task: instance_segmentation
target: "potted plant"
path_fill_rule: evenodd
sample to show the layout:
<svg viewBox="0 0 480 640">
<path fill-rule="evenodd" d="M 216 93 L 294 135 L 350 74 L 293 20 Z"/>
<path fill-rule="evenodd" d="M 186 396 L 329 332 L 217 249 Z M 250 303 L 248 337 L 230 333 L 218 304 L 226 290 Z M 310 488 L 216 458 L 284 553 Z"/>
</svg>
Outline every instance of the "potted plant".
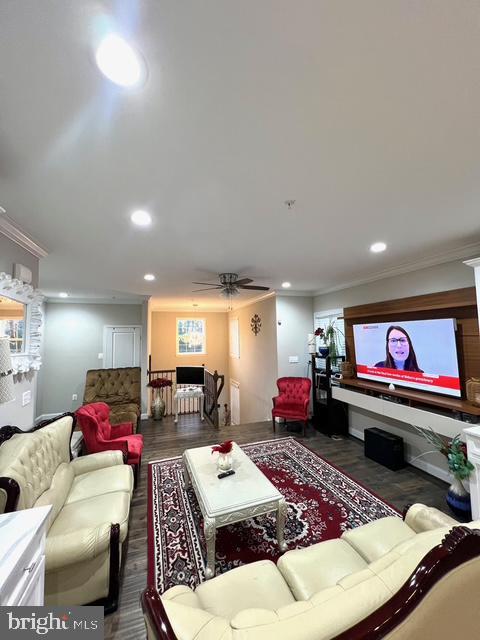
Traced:
<svg viewBox="0 0 480 640">
<path fill-rule="evenodd" d="M 447 492 L 446 501 L 453 512 L 465 520 L 471 520 L 471 506 L 470 495 L 463 485 L 463 480 L 466 480 L 474 469 L 472 463 L 468 460 L 466 444 L 460 438 L 460 433 L 452 439 L 442 436 L 436 433 L 430 428 L 426 429 L 412 425 L 428 442 L 434 446 L 436 450 L 446 457 L 449 469 L 453 477 L 453 481 Z"/>
<path fill-rule="evenodd" d="M 163 397 L 163 389 L 166 387 L 171 387 L 173 382 L 169 379 L 160 377 L 152 380 L 147 385 L 153 389 L 152 414 L 152 418 L 155 420 L 162 420 L 165 413 L 166 406 L 165 401 Z"/>
<path fill-rule="evenodd" d="M 324 343 L 325 347 L 320 347 L 319 352 L 322 357 L 326 357 L 329 355 L 333 358 L 339 355 L 340 349 L 340 341 L 339 336 L 343 334 L 337 326 L 335 320 L 331 320 L 326 327 L 320 327 L 316 329 L 315 334 Z"/>
</svg>

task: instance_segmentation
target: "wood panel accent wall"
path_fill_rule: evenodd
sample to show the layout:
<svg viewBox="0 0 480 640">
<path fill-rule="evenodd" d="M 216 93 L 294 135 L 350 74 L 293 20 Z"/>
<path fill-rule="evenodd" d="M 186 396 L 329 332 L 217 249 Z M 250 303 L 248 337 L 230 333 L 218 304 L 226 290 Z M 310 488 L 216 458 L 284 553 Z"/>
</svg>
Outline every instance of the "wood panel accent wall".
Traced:
<svg viewBox="0 0 480 640">
<path fill-rule="evenodd" d="M 355 362 L 355 353 L 353 331 L 353 325 L 363 323 L 386 322 L 397 322 L 428 319 L 453 318 L 457 319 L 457 344 L 462 392 L 464 393 L 466 380 L 471 377 L 480 377 L 480 341 L 476 294 L 475 286 L 454 290 L 355 306 L 344 309 L 345 332 L 347 357 L 350 361 Z"/>
</svg>

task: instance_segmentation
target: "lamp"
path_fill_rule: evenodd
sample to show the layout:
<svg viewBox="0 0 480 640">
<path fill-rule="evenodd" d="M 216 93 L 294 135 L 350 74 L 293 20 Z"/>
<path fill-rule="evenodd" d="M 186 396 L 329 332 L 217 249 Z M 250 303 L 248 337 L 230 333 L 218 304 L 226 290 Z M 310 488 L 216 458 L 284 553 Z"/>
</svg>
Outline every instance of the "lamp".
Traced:
<svg viewBox="0 0 480 640">
<path fill-rule="evenodd" d="M 0 404 L 14 400 L 13 377 L 13 369 L 10 351 L 10 342 L 8 338 L 0 338 Z"/>
</svg>

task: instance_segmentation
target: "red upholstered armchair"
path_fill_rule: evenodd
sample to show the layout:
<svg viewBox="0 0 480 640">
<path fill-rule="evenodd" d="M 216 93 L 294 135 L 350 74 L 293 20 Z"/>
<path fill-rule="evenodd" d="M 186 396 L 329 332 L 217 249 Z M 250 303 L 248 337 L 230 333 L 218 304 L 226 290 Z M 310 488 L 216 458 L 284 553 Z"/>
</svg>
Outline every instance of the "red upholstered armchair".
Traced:
<svg viewBox="0 0 480 640">
<path fill-rule="evenodd" d="M 126 463 L 132 465 L 134 472 L 136 485 L 143 447 L 143 436 L 139 434 L 134 434 L 134 426 L 131 422 L 112 425 L 110 423 L 110 408 L 106 403 L 98 402 L 85 405 L 75 412 L 83 435 L 88 454 L 111 450 L 120 450 L 126 455 Z"/>
<path fill-rule="evenodd" d="M 310 400 L 311 382 L 310 378 L 294 377 L 282 377 L 277 380 L 277 386 L 279 390 L 279 395 L 273 398 L 273 407 L 272 412 L 273 432 L 276 425 L 275 418 L 278 417 L 284 418 L 285 422 L 290 421 L 303 421 L 303 435 L 305 436 L 308 419 L 308 409 Z"/>
</svg>

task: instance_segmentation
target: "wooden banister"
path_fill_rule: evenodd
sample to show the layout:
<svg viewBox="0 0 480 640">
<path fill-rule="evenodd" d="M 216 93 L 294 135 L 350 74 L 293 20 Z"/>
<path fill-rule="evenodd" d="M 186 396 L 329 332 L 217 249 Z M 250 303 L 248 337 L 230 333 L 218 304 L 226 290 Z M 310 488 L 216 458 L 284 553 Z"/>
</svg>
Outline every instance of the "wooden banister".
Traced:
<svg viewBox="0 0 480 640">
<path fill-rule="evenodd" d="M 219 374 L 217 370 L 212 373 L 206 369 L 205 372 L 205 389 L 204 387 L 205 399 L 204 414 L 207 419 L 213 426 L 218 427 L 219 425 L 219 398 L 224 386 L 225 375 Z"/>
</svg>

